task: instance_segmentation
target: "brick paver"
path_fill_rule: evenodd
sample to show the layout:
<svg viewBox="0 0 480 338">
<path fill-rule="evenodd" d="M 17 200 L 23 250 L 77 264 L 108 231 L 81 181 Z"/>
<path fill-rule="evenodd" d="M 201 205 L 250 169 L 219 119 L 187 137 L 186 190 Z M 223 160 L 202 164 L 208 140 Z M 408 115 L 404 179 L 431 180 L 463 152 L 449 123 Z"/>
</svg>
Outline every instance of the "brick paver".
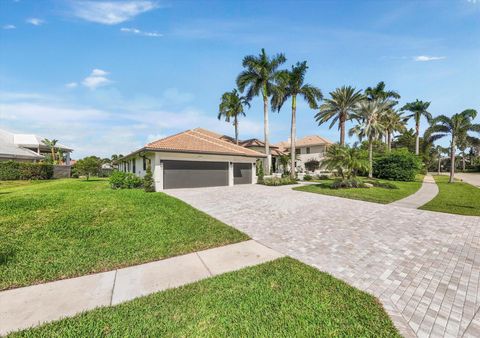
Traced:
<svg viewBox="0 0 480 338">
<path fill-rule="evenodd" d="M 244 231 L 255 239 L 277 250 L 318 268 L 378 297 L 403 335 L 424 337 L 429 336 L 456 337 L 474 335 L 479 332 L 480 285 L 480 217 L 452 215 L 352 200 L 292 190 L 290 186 L 278 187 L 269 187 L 257 185 L 176 190 L 166 191 L 171 195 L 176 196 L 226 223 Z"/>
</svg>

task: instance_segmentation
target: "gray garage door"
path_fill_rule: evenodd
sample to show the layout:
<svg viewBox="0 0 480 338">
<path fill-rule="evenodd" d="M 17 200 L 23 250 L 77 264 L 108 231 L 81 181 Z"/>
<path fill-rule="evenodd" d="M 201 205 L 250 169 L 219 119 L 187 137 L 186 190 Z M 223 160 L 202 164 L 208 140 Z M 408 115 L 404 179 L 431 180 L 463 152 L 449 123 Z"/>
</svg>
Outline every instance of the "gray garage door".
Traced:
<svg viewBox="0 0 480 338">
<path fill-rule="evenodd" d="M 251 184 L 252 180 L 252 164 L 250 163 L 235 163 L 233 164 L 234 168 L 234 183 L 235 185 L 240 184 Z"/>
<path fill-rule="evenodd" d="M 163 161 L 163 167 L 164 171 L 163 175 L 164 185 L 164 189 L 185 188 L 205 187 L 216 186 L 224 186 L 228 185 L 228 163 L 224 162 L 185 161 L 167 161 Z"/>
</svg>

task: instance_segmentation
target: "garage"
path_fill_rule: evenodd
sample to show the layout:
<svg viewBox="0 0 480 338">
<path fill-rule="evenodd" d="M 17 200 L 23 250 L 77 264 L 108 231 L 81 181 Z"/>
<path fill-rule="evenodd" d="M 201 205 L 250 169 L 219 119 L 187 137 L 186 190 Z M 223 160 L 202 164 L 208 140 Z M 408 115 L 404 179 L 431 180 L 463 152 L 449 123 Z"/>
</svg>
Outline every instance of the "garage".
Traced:
<svg viewBox="0 0 480 338">
<path fill-rule="evenodd" d="M 234 185 L 245 184 L 251 184 L 252 182 L 252 163 L 234 163 L 233 165 L 234 179 Z"/>
<path fill-rule="evenodd" d="M 228 186 L 228 162 L 193 161 L 167 160 L 163 161 L 163 185 L 164 189 L 187 188 L 207 187 L 218 186 Z"/>
</svg>

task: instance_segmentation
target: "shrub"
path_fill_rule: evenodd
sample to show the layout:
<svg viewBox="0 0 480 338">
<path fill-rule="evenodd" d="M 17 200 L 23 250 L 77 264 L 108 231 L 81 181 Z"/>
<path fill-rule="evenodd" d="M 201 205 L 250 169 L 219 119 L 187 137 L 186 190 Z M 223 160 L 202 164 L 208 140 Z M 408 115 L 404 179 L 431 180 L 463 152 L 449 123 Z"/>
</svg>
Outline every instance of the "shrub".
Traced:
<svg viewBox="0 0 480 338">
<path fill-rule="evenodd" d="M 258 183 L 262 183 L 264 178 L 263 162 L 261 160 L 257 160 L 256 165 L 256 171 L 257 179 Z"/>
<path fill-rule="evenodd" d="M 330 179 L 329 175 L 323 174 L 322 175 L 318 175 L 318 180 L 326 180 Z"/>
<path fill-rule="evenodd" d="M 396 150 L 374 160 L 373 169 L 374 176 L 384 179 L 400 181 L 414 181 L 416 175 L 419 171 L 421 167 L 421 163 L 418 157 L 404 148 L 403 150 Z"/>
<path fill-rule="evenodd" d="M 139 188 L 143 186 L 143 181 L 141 178 L 136 176 L 132 173 L 127 173 L 118 171 L 114 171 L 116 172 L 113 172 L 109 179 L 110 185 L 112 189 L 128 189 Z"/>
<path fill-rule="evenodd" d="M 0 162 L 0 180 L 34 180 L 51 179 L 53 176 L 53 165 L 44 163 L 31 163 L 23 162 L 8 161 L 4 162 Z"/>
<path fill-rule="evenodd" d="M 146 173 L 143 180 L 143 186 L 145 191 L 148 192 L 154 192 L 155 190 L 154 182 L 153 177 L 151 170 L 151 166 L 149 165 L 147 165 Z"/>
<path fill-rule="evenodd" d="M 366 187 L 365 183 L 361 180 L 359 179 L 354 178 L 350 179 L 336 180 L 332 183 L 331 188 L 334 189 L 340 189 L 359 188 L 364 188 Z"/>
<path fill-rule="evenodd" d="M 284 185 L 297 184 L 297 182 L 296 180 L 289 177 L 279 178 L 274 177 L 272 178 L 265 178 L 261 184 L 263 184 L 269 186 L 279 186 Z"/>
<path fill-rule="evenodd" d="M 89 156 L 77 161 L 74 166 L 75 170 L 78 175 L 83 175 L 87 176 L 87 180 L 92 176 L 99 175 L 99 174 L 101 170 L 101 159 L 95 156 Z"/>
<path fill-rule="evenodd" d="M 303 179 L 306 181 L 311 181 L 313 178 L 311 175 L 305 174 Z"/>
<path fill-rule="evenodd" d="M 398 189 L 398 186 L 391 182 L 383 182 L 375 180 L 365 180 L 364 183 L 368 183 L 374 185 L 372 186 L 388 189 Z"/>
</svg>

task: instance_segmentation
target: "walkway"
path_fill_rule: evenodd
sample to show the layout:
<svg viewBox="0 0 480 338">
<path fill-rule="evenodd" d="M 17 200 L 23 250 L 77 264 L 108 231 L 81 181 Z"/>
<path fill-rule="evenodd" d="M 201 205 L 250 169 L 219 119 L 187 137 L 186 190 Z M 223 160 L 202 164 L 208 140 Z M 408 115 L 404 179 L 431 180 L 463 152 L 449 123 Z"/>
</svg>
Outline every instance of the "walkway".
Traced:
<svg viewBox="0 0 480 338">
<path fill-rule="evenodd" d="M 269 261 L 284 256 L 277 252 L 251 240 L 243 242 L 220 247 L 149 263 L 111 271 L 21 288 L 0 292 L 0 335 L 4 335 L 9 332 L 34 326 L 47 322 L 74 315 L 101 306 L 115 305 L 135 298 L 171 288 L 177 287 L 216 275 Z"/>
<path fill-rule="evenodd" d="M 480 217 L 453 215 L 372 203 L 292 190 L 290 186 L 272 187 L 257 185 L 243 185 L 243 186 L 172 190 L 168 192 L 220 220 L 245 232 L 253 238 L 284 254 L 289 255 L 345 281 L 378 297 L 403 335 L 407 337 L 419 336 L 450 337 L 480 337 Z"/>
<path fill-rule="evenodd" d="M 439 189 L 432 175 L 425 175 L 421 188 L 415 193 L 403 199 L 394 202 L 389 205 L 401 207 L 416 209 L 422 206 L 434 198 L 438 193 Z"/>
<path fill-rule="evenodd" d="M 460 179 L 461 179 L 467 183 L 468 183 L 477 187 L 480 187 L 480 173 L 455 173 L 455 178 Z"/>
</svg>

